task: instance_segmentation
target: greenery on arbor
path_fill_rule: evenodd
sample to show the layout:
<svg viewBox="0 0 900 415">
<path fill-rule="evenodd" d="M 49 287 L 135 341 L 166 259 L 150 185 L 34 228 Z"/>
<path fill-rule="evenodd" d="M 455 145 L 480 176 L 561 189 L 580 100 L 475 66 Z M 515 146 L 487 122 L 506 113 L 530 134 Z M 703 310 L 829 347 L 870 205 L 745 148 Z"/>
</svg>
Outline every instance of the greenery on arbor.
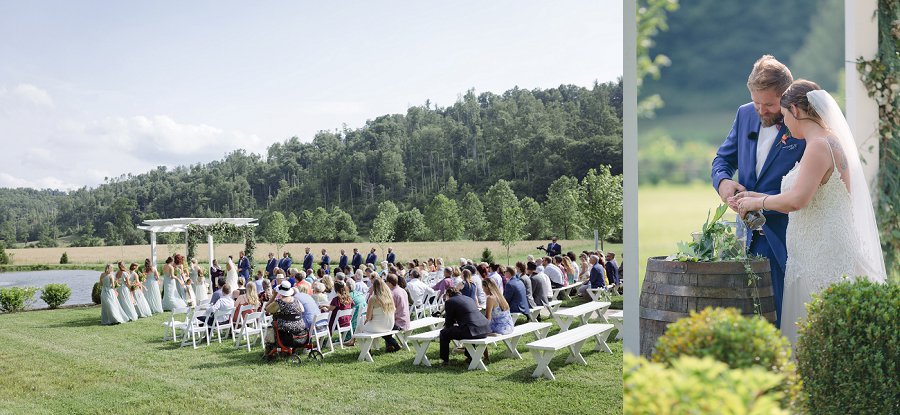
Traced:
<svg viewBox="0 0 900 415">
<path fill-rule="evenodd" d="M 900 274 L 900 74 L 900 55 L 900 0 L 878 0 L 878 11 L 879 47 L 875 57 L 869 61 L 859 59 L 857 66 L 869 94 L 877 102 L 879 114 L 878 136 L 879 142 L 879 166 L 876 207 L 878 220 L 881 230 L 881 239 L 887 271 L 896 280 Z"/>
<path fill-rule="evenodd" d="M 266 217 L 273 212 L 282 212 L 288 224 L 289 240 L 309 242 L 352 241 L 371 233 L 381 202 L 390 201 L 405 216 L 401 226 L 416 225 L 415 208 L 427 218 L 427 210 L 438 193 L 455 202 L 465 222 L 462 229 L 444 233 L 446 238 L 497 239 L 498 210 L 488 190 L 502 181 L 506 198 L 511 204 L 526 196 L 539 204 L 546 202 L 548 188 L 561 174 L 580 179 L 590 169 L 608 163 L 616 175 L 622 172 L 622 83 L 618 81 L 583 87 L 568 85 L 544 89 L 514 88 L 501 93 L 466 91 L 457 102 L 443 108 L 430 103 L 410 107 L 405 113 L 375 116 L 362 127 L 320 131 L 313 137 L 293 137 L 270 146 L 262 156 L 237 150 L 214 162 L 171 168 L 159 167 L 146 173 L 109 178 L 100 186 L 67 192 L 29 189 L 0 189 L 0 237 L 7 247 L 62 238 L 76 246 L 147 243 L 147 234 L 134 228 L 144 220 L 180 217 Z M 160 244 L 185 244 L 173 235 L 160 235 Z M 485 220 L 480 220 L 476 200 L 483 205 Z M 421 229 L 415 229 L 409 239 L 422 237 Z M 433 228 L 423 237 L 436 238 Z"/>
</svg>

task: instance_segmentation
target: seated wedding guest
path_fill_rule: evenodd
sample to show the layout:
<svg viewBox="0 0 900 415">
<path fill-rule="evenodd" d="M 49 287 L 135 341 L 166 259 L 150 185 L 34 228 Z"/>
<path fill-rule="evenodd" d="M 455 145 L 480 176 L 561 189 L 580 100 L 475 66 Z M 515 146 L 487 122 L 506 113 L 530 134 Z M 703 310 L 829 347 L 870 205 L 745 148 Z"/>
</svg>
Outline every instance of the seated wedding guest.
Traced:
<svg viewBox="0 0 900 415">
<path fill-rule="evenodd" d="M 552 292 L 549 280 L 544 274 L 537 271 L 537 265 L 533 262 L 528 262 L 526 269 L 526 273 L 531 280 L 534 301 L 537 306 L 548 306 Z"/>
<path fill-rule="evenodd" d="M 574 284 L 577 278 L 578 274 L 576 269 L 576 265 L 570 260 L 568 256 L 561 256 L 560 268 L 564 273 L 566 280 L 565 286 L 566 285 Z"/>
<path fill-rule="evenodd" d="M 390 289 L 395 308 L 394 317 L 394 330 L 408 330 L 410 326 L 410 313 L 408 297 L 408 292 L 399 286 L 399 278 L 393 274 L 389 274 L 386 279 L 387 284 Z M 392 336 L 385 336 L 385 341 L 393 344 L 396 346 L 388 349 L 389 352 L 396 351 L 400 349 L 399 343 L 394 340 Z"/>
<path fill-rule="evenodd" d="M 454 285 L 446 288 L 445 313 L 445 322 L 439 338 L 440 348 L 440 355 L 443 365 L 449 365 L 450 345 L 451 340 L 477 339 L 486 337 L 491 331 L 490 322 L 478 309 L 475 303 L 471 298 L 460 295 L 459 291 Z M 471 359 L 466 351 L 467 361 Z"/>
<path fill-rule="evenodd" d="M 346 286 L 343 282 L 339 281 L 335 283 L 334 287 L 336 295 L 328 305 L 320 305 L 320 311 L 330 311 L 331 313 L 328 325 L 329 328 L 334 327 L 334 322 L 337 315 L 338 311 L 351 310 L 354 304 L 352 298 L 347 290 Z M 342 316 L 338 322 L 340 327 L 345 327 L 350 326 L 351 322 L 352 316 Z M 348 340 L 350 338 L 348 337 L 340 341 Z"/>
<path fill-rule="evenodd" d="M 313 292 L 311 283 L 303 279 L 301 279 L 295 286 L 295 290 L 306 293 L 307 294 L 312 295 Z"/>
<path fill-rule="evenodd" d="M 543 273 L 547 275 L 550 280 L 551 284 L 551 288 L 559 288 L 564 286 L 564 282 L 565 278 L 562 271 L 557 264 L 557 257 L 552 258 L 548 257 L 543 257 L 543 267 L 544 265 Z"/>
<path fill-rule="evenodd" d="M 289 268 L 287 271 L 287 280 L 292 286 L 296 284 L 298 280 L 302 279 L 303 278 L 299 278 L 299 272 L 300 271 L 295 268 Z"/>
<path fill-rule="evenodd" d="M 590 277 L 590 272 L 591 266 L 588 259 L 588 256 L 585 252 L 579 255 L 580 270 L 578 280 L 587 283 Z"/>
<path fill-rule="evenodd" d="M 276 299 L 266 306 L 266 312 L 273 316 L 273 323 L 278 330 L 279 337 L 286 339 L 292 338 L 295 335 L 301 334 L 308 326 L 304 317 L 305 308 L 294 296 L 294 291 L 289 282 L 283 281 L 278 287 Z M 267 347 L 275 342 L 274 333 L 272 330 L 266 330 L 266 339 Z M 316 306 L 314 312 L 319 311 Z"/>
<path fill-rule="evenodd" d="M 239 295 L 235 301 L 235 312 L 233 318 L 233 322 L 238 322 L 242 316 L 245 316 L 252 312 L 259 311 L 262 305 L 257 292 L 255 284 L 248 284 L 245 294 Z M 247 305 L 252 306 L 252 309 L 244 311 L 243 315 L 240 312 L 240 308 Z"/>
<path fill-rule="evenodd" d="M 410 279 L 406 288 L 412 299 L 412 304 L 417 306 L 422 305 L 429 296 L 435 295 L 436 291 L 421 281 L 420 272 L 414 269 L 409 271 Z"/>
<path fill-rule="evenodd" d="M 318 305 L 323 305 L 328 304 L 327 296 L 324 291 L 325 291 L 325 286 L 322 282 L 317 282 L 313 284 L 312 283 L 313 291 L 312 297 Z"/>
<path fill-rule="evenodd" d="M 526 268 L 525 264 L 521 262 L 517 262 L 515 268 L 515 275 L 518 277 L 525 287 L 526 299 L 529 306 L 529 310 L 536 308 L 536 304 L 534 300 L 532 283 L 531 278 L 527 275 Z"/>
<path fill-rule="evenodd" d="M 259 300 L 261 304 L 261 310 L 263 310 L 266 304 L 274 299 L 274 292 L 272 288 L 271 280 L 265 278 L 262 283 L 262 290 L 258 293 Z"/>
<path fill-rule="evenodd" d="M 323 284 L 325 288 L 323 292 L 326 294 L 327 301 L 330 303 L 331 299 L 335 298 L 334 286 L 334 282 L 333 278 L 329 275 L 324 275 L 323 273 L 323 277 L 318 280 Z"/>
<path fill-rule="evenodd" d="M 380 266 L 381 267 L 381 271 L 379 271 L 378 275 L 383 278 L 388 274 L 389 270 L 389 265 L 388 261 L 381 261 Z"/>
<path fill-rule="evenodd" d="M 589 289 L 606 287 L 605 278 L 605 270 L 601 262 L 602 261 L 598 255 L 590 255 L 590 262 L 591 266 L 589 271 L 590 277 L 588 281 L 578 289 L 578 293 L 583 297 L 589 301 L 591 300 L 587 290 Z"/>
<path fill-rule="evenodd" d="M 353 308 L 354 312 L 351 319 L 351 323 L 353 326 L 354 333 L 359 330 L 358 324 L 360 314 L 367 310 L 367 299 L 365 294 L 356 290 L 352 279 L 348 279 L 348 286 L 349 293 L 353 302 Z M 343 344 L 346 346 L 354 346 L 354 339 L 351 338 Z"/>
<path fill-rule="evenodd" d="M 313 327 L 314 320 L 320 309 L 318 305 L 309 292 L 302 291 L 298 288 L 294 288 L 294 298 L 302 305 L 304 310 L 303 313 L 304 324 L 309 328 Z"/>
<path fill-rule="evenodd" d="M 355 282 L 354 286 L 354 290 L 363 294 L 368 294 L 369 290 L 368 285 L 363 281 L 364 275 L 364 271 L 357 269 L 353 275 L 353 279 Z"/>
<path fill-rule="evenodd" d="M 472 273 L 467 269 L 462 271 L 462 282 L 456 285 L 459 289 L 461 294 L 471 298 L 477 303 L 476 298 L 475 286 L 472 280 Z"/>
<path fill-rule="evenodd" d="M 503 296 L 508 304 L 509 311 L 512 313 L 520 313 L 527 317 L 530 313 L 530 307 L 526 290 L 525 285 L 521 278 L 515 274 L 512 267 L 507 267 L 504 271 L 507 281 Z"/>
<path fill-rule="evenodd" d="M 582 268 L 580 263 L 574 252 L 570 251 L 565 254 L 566 255 L 574 268 L 575 269 L 576 281 L 581 274 L 582 272 L 581 268 Z"/>
<path fill-rule="evenodd" d="M 253 282 L 256 286 L 257 290 L 258 293 L 262 291 L 262 279 L 266 279 L 262 270 L 258 270 L 258 271 Z"/>
<path fill-rule="evenodd" d="M 500 270 L 501 266 L 498 264 L 490 264 L 492 265 L 485 264 L 486 267 L 488 267 L 488 277 L 493 280 L 495 284 L 499 287 L 500 291 L 499 295 L 502 295 L 504 287 L 505 281 L 503 281 L 503 277 Z"/>
<path fill-rule="evenodd" d="M 220 287 L 215 291 L 214 291 L 210 299 L 210 304 L 215 304 L 218 300 L 223 294 L 222 292 L 222 288 L 225 284 L 225 277 L 223 276 L 218 278 L 216 283 L 217 287 Z"/>
<path fill-rule="evenodd" d="M 380 278 L 375 278 L 372 282 L 372 295 L 369 297 L 368 302 L 365 323 L 360 332 L 369 333 L 382 333 L 392 330 L 395 326 L 395 314 L 396 308 L 391 291 L 387 284 Z M 399 350 L 400 346 L 392 336 L 385 337 L 386 349 L 389 353 Z"/>
<path fill-rule="evenodd" d="M 444 268 L 443 273 L 443 279 L 441 280 L 432 287 L 433 290 L 439 292 L 439 295 L 443 296 L 447 288 L 452 286 L 456 286 L 454 283 L 452 273 L 453 275 L 453 270 L 450 268 Z"/>
<path fill-rule="evenodd" d="M 246 294 L 246 291 L 245 284 L 242 278 L 239 278 L 237 284 L 237 289 L 235 289 L 232 293 L 232 298 L 236 300 L 238 296 Z"/>
<path fill-rule="evenodd" d="M 220 290 L 222 292 L 215 302 L 211 302 L 205 316 L 198 317 L 199 320 L 204 321 L 207 326 L 208 330 L 210 330 L 214 322 L 215 313 L 220 310 L 226 310 L 233 309 L 235 305 L 234 301 L 231 295 L 231 287 L 227 284 L 223 284 Z M 219 323 L 226 322 L 226 324 L 231 317 L 230 315 L 224 317 Z"/>
<path fill-rule="evenodd" d="M 514 323 L 510 314 L 510 306 L 502 294 L 500 294 L 499 289 L 493 279 L 484 279 L 483 284 L 487 297 L 486 317 L 490 322 L 491 330 L 493 334 L 507 334 L 512 332 Z"/>
</svg>

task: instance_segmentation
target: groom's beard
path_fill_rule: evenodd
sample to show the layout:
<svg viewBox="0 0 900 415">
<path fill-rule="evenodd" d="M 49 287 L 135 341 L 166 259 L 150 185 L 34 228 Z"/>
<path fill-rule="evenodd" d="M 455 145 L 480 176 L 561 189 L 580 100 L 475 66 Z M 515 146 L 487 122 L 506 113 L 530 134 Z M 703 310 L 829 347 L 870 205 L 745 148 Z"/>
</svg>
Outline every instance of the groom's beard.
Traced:
<svg viewBox="0 0 900 415">
<path fill-rule="evenodd" d="M 781 112 L 775 113 L 777 114 L 764 115 L 758 112 L 761 121 L 762 127 L 770 127 L 777 124 L 781 123 L 783 120 L 783 115 Z"/>
</svg>

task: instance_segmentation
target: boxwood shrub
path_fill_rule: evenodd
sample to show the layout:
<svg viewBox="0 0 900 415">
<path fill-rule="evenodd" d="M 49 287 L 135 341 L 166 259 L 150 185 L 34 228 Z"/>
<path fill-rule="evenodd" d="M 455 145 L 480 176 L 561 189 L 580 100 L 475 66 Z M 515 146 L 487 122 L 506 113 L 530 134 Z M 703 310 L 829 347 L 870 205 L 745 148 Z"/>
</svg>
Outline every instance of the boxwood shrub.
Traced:
<svg viewBox="0 0 900 415">
<path fill-rule="evenodd" d="M 42 290 L 41 299 L 48 304 L 49 308 L 54 309 L 67 302 L 71 295 L 71 289 L 65 284 L 47 284 Z"/>
<path fill-rule="evenodd" d="M 0 311 L 11 313 L 21 311 L 30 305 L 34 300 L 34 296 L 38 289 L 35 287 L 10 287 L 6 288 L 0 288 Z"/>
<path fill-rule="evenodd" d="M 800 325 L 796 353 L 798 370 L 804 382 L 804 389 L 808 396 L 809 413 L 824 414 L 900 414 L 900 312 L 900 285 L 895 283 L 879 284 L 862 279 L 853 279 L 834 284 L 813 297 L 813 301 L 807 305 L 808 316 Z"/>
</svg>

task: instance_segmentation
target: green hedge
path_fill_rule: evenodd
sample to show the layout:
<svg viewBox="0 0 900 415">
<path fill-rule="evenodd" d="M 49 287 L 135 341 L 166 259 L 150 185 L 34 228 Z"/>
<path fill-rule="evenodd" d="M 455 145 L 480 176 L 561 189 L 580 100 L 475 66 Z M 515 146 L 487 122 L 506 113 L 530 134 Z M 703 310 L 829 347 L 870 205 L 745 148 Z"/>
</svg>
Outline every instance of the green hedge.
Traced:
<svg viewBox="0 0 900 415">
<path fill-rule="evenodd" d="M 791 352 L 790 344 L 773 325 L 759 317 L 743 317 L 738 310 L 733 308 L 708 308 L 699 313 L 691 311 L 691 316 L 669 325 L 664 335 L 659 338 L 652 358 L 654 362 L 670 363 L 680 356 L 710 357 L 727 364 L 731 368 L 763 367 L 772 372 L 783 375 L 784 383 L 779 387 L 789 399 L 792 407 L 798 410 L 802 405 L 802 387 L 796 372 L 796 366 L 790 358 Z"/>
<path fill-rule="evenodd" d="M 807 394 L 810 413 L 823 414 L 900 414 L 900 320 L 900 284 L 876 284 L 863 279 L 835 283 L 817 295 L 807 307 L 808 313 L 807 319 L 801 323 L 796 347 L 799 372 L 804 381 L 804 389 Z"/>
<path fill-rule="evenodd" d="M 731 369 L 725 364 L 709 357 L 703 358 L 684 356 L 672 360 L 669 365 L 650 362 L 632 355 L 625 355 L 623 372 L 624 390 L 623 413 L 629 415 L 698 414 L 741 415 L 772 415 L 789 414 L 781 407 L 782 395 L 777 386 L 783 382 L 783 375 L 769 372 L 758 366 L 742 369 Z"/>
<path fill-rule="evenodd" d="M 47 284 L 42 290 L 41 299 L 48 304 L 49 308 L 54 309 L 67 302 L 71 295 L 71 289 L 65 284 Z"/>
<path fill-rule="evenodd" d="M 36 287 L 9 287 L 7 288 L 0 288 L 0 311 L 11 313 L 21 311 L 30 305 L 34 300 L 34 296 L 38 290 Z"/>
</svg>

